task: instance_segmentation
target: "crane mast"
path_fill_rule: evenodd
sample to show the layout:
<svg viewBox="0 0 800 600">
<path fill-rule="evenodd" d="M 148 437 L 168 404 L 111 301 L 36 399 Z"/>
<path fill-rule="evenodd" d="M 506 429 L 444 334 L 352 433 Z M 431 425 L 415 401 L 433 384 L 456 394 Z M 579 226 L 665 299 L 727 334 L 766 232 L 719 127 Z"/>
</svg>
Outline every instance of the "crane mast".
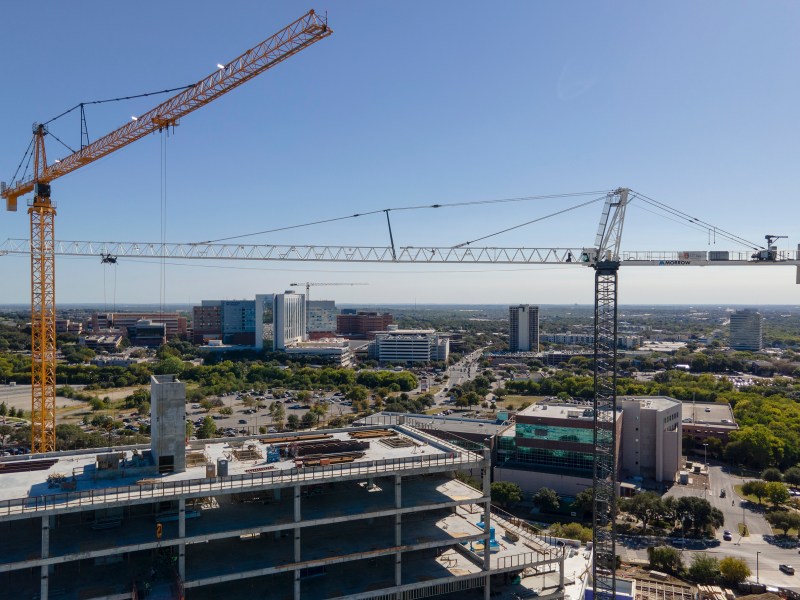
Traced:
<svg viewBox="0 0 800 600">
<path fill-rule="evenodd" d="M 56 364 L 55 303 L 55 240 L 54 235 L 55 207 L 50 197 L 50 182 L 108 155 L 149 134 L 178 124 L 179 119 L 218 98 L 332 33 L 325 20 L 311 10 L 300 18 L 203 79 L 123 126 L 50 165 L 47 164 L 45 149 L 46 125 L 36 124 L 33 129 L 34 169 L 31 179 L 7 186 L 4 182 L 0 186 L 0 194 L 6 201 L 7 211 L 16 211 L 19 197 L 30 192 L 35 192 L 28 211 L 30 220 L 31 302 L 32 344 L 31 391 L 31 453 L 41 453 L 55 450 L 55 382 Z"/>
<path fill-rule="evenodd" d="M 607 196 L 596 237 L 594 307 L 594 374 L 593 429 L 594 454 L 593 459 L 593 542 L 592 584 L 595 598 L 609 600 L 615 597 L 616 575 L 617 451 L 617 396 L 616 392 L 618 271 L 620 264 L 620 246 L 629 189 L 620 188 Z"/>
</svg>

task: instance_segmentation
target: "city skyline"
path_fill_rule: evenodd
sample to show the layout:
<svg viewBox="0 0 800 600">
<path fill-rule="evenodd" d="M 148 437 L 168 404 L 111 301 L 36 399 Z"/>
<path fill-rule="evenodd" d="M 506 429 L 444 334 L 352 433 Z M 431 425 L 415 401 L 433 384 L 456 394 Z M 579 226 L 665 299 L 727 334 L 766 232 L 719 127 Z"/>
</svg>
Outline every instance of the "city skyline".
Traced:
<svg viewBox="0 0 800 600">
<path fill-rule="evenodd" d="M 186 119 L 166 141 L 166 240 L 178 242 L 217 239 L 373 211 L 377 215 L 235 240 L 264 243 L 389 245 L 384 208 L 516 198 L 628 187 L 759 244 L 767 233 L 786 235 L 779 249 L 795 249 L 800 236 L 794 223 L 795 161 L 800 83 L 790 77 L 799 42 L 793 34 L 800 10 L 793 4 L 672 3 L 668 8 L 625 3 L 581 8 L 519 2 L 486 11 L 482 4 L 445 3 L 419 10 L 401 3 L 332 6 L 328 16 L 334 35 Z M 8 66 L 7 81 L 16 81 L 16 92 L 2 97 L 0 179 L 8 180 L 29 141 L 31 121 L 45 120 L 79 102 L 164 89 L 194 81 L 298 17 L 302 10 L 288 1 L 259 6 L 234 2 L 230 11 L 247 17 L 220 24 L 213 5 L 167 6 L 145 42 L 135 29 L 118 26 L 130 18 L 121 6 L 65 7 L 48 2 L 37 45 L 29 48 L 25 28 L 11 28 L 0 47 L 20 58 Z M 265 289 L 283 291 L 295 279 L 366 281 L 370 287 L 335 291 L 338 303 L 488 303 L 591 304 L 593 291 L 592 272 L 575 267 L 258 263 L 173 264 L 168 260 L 164 293 L 168 303 L 193 303 L 208 297 L 248 298 Z M 156 241 L 160 238 L 161 141 L 157 134 L 53 184 L 57 239 Z M 796 301 L 795 273 L 787 269 L 623 268 L 620 272 L 620 304 L 790 304 Z M 396 245 L 456 245 L 583 202 L 574 198 L 390 212 Z M 157 303 L 160 293 L 160 262 L 122 258 L 116 267 L 102 266 L 99 259 L 57 258 L 57 303 Z M 697 231 L 660 218 L 633 202 L 623 237 L 623 250 L 740 250 L 705 230 Z M 601 211 L 599 203 L 487 240 L 477 245 L 541 247 L 591 247 Z M 160 97 L 87 107 L 88 129 L 92 140 L 161 101 Z M 25 303 L 30 295 L 27 257 L 0 256 L 0 303 Z M 0 239 L 27 237 L 27 217 L 22 209 L 0 217 Z M 75 36 L 65 45 L 63 31 L 82 30 L 114 31 L 114 52 L 97 52 L 94 36 Z M 78 120 L 53 123 L 50 130 L 71 147 L 78 145 Z M 7 9 L 8 22 L 34 22 L 39 9 L 19 4 Z M 48 137 L 48 159 L 63 157 L 69 151 Z M 43 77 L 51 93 L 36 93 Z"/>
</svg>

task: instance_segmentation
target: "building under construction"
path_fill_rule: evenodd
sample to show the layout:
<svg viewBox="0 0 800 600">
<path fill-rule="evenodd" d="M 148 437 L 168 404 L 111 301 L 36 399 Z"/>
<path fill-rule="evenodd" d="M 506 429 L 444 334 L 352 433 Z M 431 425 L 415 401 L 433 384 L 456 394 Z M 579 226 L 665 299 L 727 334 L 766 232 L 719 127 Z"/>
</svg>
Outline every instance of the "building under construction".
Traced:
<svg viewBox="0 0 800 600">
<path fill-rule="evenodd" d="M 46 598 L 83 599 L 176 598 L 203 599 L 265 598 L 296 599 L 424 598 L 454 593 L 489 598 L 490 590 L 527 572 L 548 578 L 554 597 L 563 597 L 565 564 L 571 552 L 534 535 L 526 525 L 490 507 L 488 451 L 459 448 L 407 425 L 342 429 L 189 443 L 182 456 L 175 456 L 173 411 L 180 382 L 168 375 L 154 381 L 154 418 L 170 414 L 153 445 L 97 451 L 56 452 L 0 463 L 0 599 Z M 459 470 L 483 471 L 482 491 L 468 486 L 453 476 Z"/>
</svg>

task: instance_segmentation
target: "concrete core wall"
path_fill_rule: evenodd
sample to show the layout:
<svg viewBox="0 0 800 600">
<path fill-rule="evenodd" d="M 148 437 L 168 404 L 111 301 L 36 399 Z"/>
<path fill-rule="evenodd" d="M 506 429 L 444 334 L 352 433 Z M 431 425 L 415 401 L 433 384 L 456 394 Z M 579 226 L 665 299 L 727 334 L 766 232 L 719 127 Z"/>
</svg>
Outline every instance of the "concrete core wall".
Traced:
<svg viewBox="0 0 800 600">
<path fill-rule="evenodd" d="M 160 472 L 185 472 L 185 445 L 186 439 L 185 410 L 186 396 L 185 383 L 179 381 L 175 375 L 153 375 L 151 379 L 151 451 L 156 465 Z"/>
</svg>

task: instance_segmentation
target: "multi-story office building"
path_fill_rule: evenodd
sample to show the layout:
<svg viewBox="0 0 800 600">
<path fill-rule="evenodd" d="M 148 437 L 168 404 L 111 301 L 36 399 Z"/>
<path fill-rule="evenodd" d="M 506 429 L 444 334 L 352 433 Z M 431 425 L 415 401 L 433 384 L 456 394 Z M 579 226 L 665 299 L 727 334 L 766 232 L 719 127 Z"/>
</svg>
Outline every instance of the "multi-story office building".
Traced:
<svg viewBox="0 0 800 600">
<path fill-rule="evenodd" d="M 495 480 L 515 482 L 526 491 L 535 491 L 543 487 L 553 489 L 562 495 L 573 496 L 583 489 L 592 485 L 592 476 L 594 441 L 593 411 L 590 405 L 560 404 L 540 404 L 533 404 L 516 414 L 514 424 L 498 436 L 496 448 L 497 455 L 494 472 Z M 621 410 L 616 415 L 617 444 L 616 453 L 618 467 L 622 425 Z"/>
<path fill-rule="evenodd" d="M 367 430 L 336 430 L 193 443 L 185 455 L 185 471 L 169 472 L 163 459 L 183 450 L 183 443 L 162 448 L 130 447 L 98 453 L 58 452 L 24 461 L 0 459 L 0 600 L 66 598 L 99 599 L 162 598 L 197 600 L 267 598 L 328 600 L 431 597 L 483 588 L 483 597 L 489 597 L 493 587 L 516 578 L 528 569 L 546 573 L 552 593 L 564 593 L 566 548 L 552 545 L 491 509 L 488 451 L 464 449 L 403 424 Z M 483 472 L 480 491 L 453 478 L 453 471 Z"/>
<path fill-rule="evenodd" d="M 91 318 L 91 324 L 93 332 L 109 329 L 120 329 L 124 336 L 128 336 L 128 327 L 134 326 L 138 320 L 147 320 L 157 323 L 164 323 L 166 327 L 166 335 L 169 340 L 174 337 L 187 338 L 187 318 L 179 313 L 168 313 L 118 312 L 116 313 L 94 313 Z"/>
<path fill-rule="evenodd" d="M 520 411 L 515 417 L 515 424 L 497 436 L 494 480 L 514 481 L 527 491 L 535 491 L 543 487 L 552 488 L 562 495 L 573 496 L 583 489 L 592 485 L 594 418 L 591 402 L 580 404 L 539 403 Z M 620 397 L 616 421 L 617 448 L 616 453 L 618 481 L 631 481 L 674 482 L 681 468 L 682 454 L 682 433 L 681 402 L 668 397 Z"/>
<path fill-rule="evenodd" d="M 167 327 L 166 323 L 160 322 L 155 322 L 150 320 L 142 319 L 127 327 L 128 337 L 133 345 L 137 346 L 154 347 L 158 347 L 167 341 Z"/>
<path fill-rule="evenodd" d="M 100 350 L 108 352 L 116 352 L 119 348 L 123 339 L 121 334 L 110 333 L 109 334 L 83 335 L 79 337 L 79 344 L 83 345 L 93 350 Z"/>
<path fill-rule="evenodd" d="M 409 330 L 391 329 L 387 331 L 375 332 L 375 339 L 370 345 L 370 355 L 383 363 L 411 363 L 437 361 L 446 361 L 449 355 L 449 337 L 438 333 L 434 330 Z"/>
<path fill-rule="evenodd" d="M 539 352 L 539 307 L 530 305 L 509 306 L 509 352 L 515 352 L 526 351 Z"/>
<path fill-rule="evenodd" d="M 730 347 L 736 350 L 759 351 L 763 348 L 763 333 L 762 316 L 759 312 L 749 309 L 746 309 L 733 312 L 730 317 Z"/>
<path fill-rule="evenodd" d="M 332 364 L 341 367 L 347 367 L 352 366 L 354 359 L 354 355 L 347 341 L 308 341 L 304 342 L 299 342 L 292 346 L 284 349 L 290 355 L 319 360 L 320 362 Z"/>
<path fill-rule="evenodd" d="M 56 319 L 56 334 L 66 334 L 68 333 L 80 335 L 83 330 L 83 326 L 82 322 L 68 319 Z"/>
<path fill-rule="evenodd" d="M 203 300 L 201 306 L 193 308 L 193 339 L 195 343 L 205 343 L 211 340 L 220 340 L 225 344 L 248 345 L 255 345 L 256 313 L 256 302 L 252 300 Z"/>
<path fill-rule="evenodd" d="M 307 330 L 310 338 L 328 335 L 334 335 L 337 330 L 337 309 L 334 301 L 328 300 L 316 300 L 307 302 Z"/>
<path fill-rule="evenodd" d="M 681 468 L 682 462 L 682 402 L 668 397 L 619 397 L 619 404 L 622 408 L 622 477 L 640 477 L 658 482 L 674 482 Z"/>
<path fill-rule="evenodd" d="M 366 339 L 370 338 L 372 332 L 381 331 L 385 331 L 393 322 L 393 316 L 388 313 L 366 312 L 359 311 L 355 314 L 345 313 L 343 310 L 343 314 L 337 315 L 337 333 L 356 339 Z"/>
<path fill-rule="evenodd" d="M 286 347 L 306 339 L 306 322 L 305 295 L 289 290 L 281 294 L 275 294 L 273 305 L 273 350 L 284 350 Z"/>
<path fill-rule="evenodd" d="M 222 307 L 218 304 L 207 304 L 204 300 L 202 305 L 193 307 L 192 336 L 193 343 L 198 344 L 204 344 L 212 340 L 222 340 Z"/>
</svg>

